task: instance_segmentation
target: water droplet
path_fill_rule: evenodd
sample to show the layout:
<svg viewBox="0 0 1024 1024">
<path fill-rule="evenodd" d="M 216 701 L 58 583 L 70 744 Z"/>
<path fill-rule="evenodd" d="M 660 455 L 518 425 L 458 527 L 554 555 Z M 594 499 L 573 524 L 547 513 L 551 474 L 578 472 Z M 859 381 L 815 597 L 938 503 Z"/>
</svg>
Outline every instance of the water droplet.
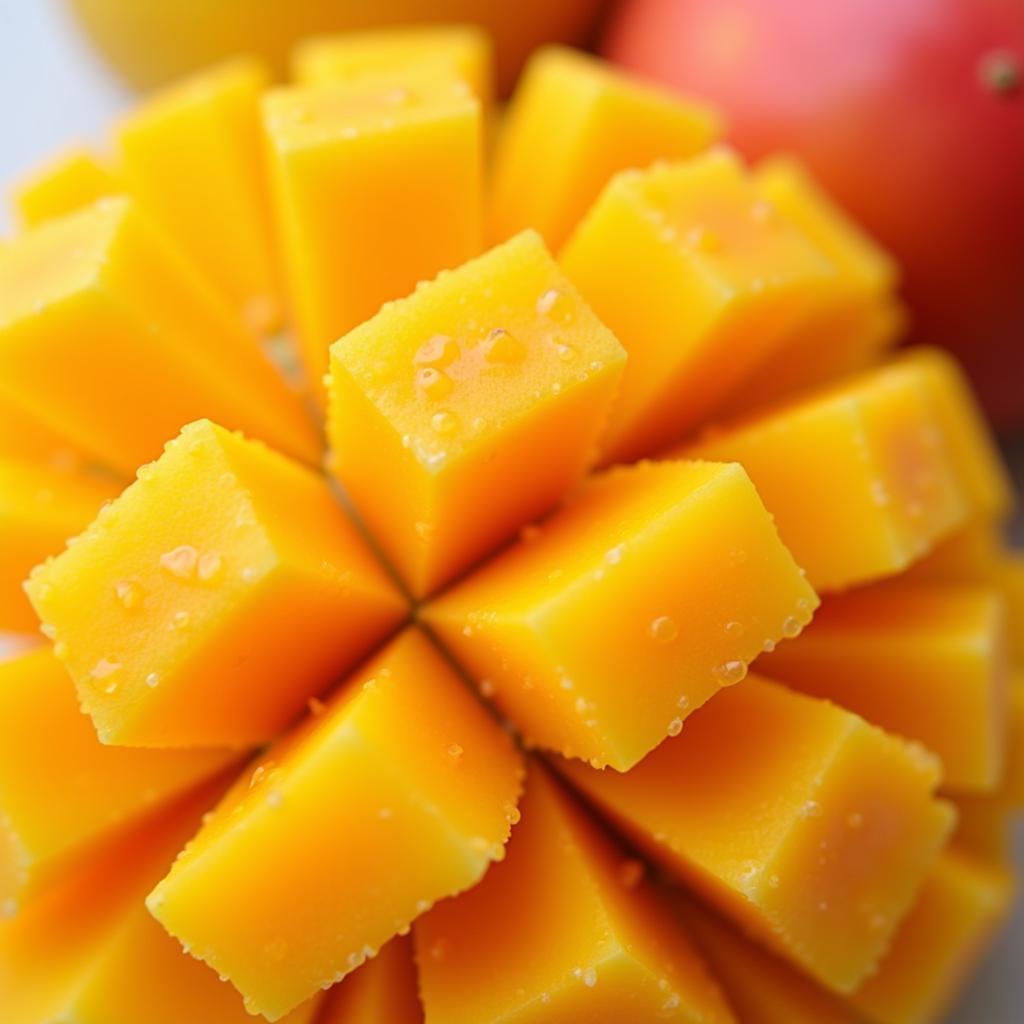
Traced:
<svg viewBox="0 0 1024 1024">
<path fill-rule="evenodd" d="M 648 632 L 650 637 L 660 643 L 670 643 L 676 639 L 678 635 L 678 627 L 674 620 L 667 616 L 658 616 L 651 621 L 648 628 Z"/>
<path fill-rule="evenodd" d="M 195 575 L 199 558 L 196 548 L 190 545 L 182 545 L 161 555 L 159 559 L 160 566 L 166 571 L 177 578 L 190 579 Z"/>
<path fill-rule="evenodd" d="M 679 736 L 683 728 L 683 720 L 679 717 L 674 717 L 669 723 L 667 727 L 667 735 L 671 737 Z"/>
<path fill-rule="evenodd" d="M 765 640 L 762 646 L 762 651 L 765 653 L 772 653 L 776 648 L 776 644 L 774 640 L 769 638 Z"/>
<path fill-rule="evenodd" d="M 738 638 L 742 636 L 744 632 L 744 627 L 742 623 L 738 621 L 730 621 L 725 624 L 724 628 L 725 634 L 731 637 Z"/>
<path fill-rule="evenodd" d="M 205 581 L 209 581 L 215 578 L 220 572 L 222 568 L 222 556 L 217 552 L 208 552 L 201 556 L 198 563 L 198 574 L 199 578 Z"/>
<path fill-rule="evenodd" d="M 151 462 L 139 467 L 136 473 L 137 479 L 144 482 L 151 480 L 155 474 L 155 465 Z"/>
<path fill-rule="evenodd" d="M 124 579 L 114 584 L 115 597 L 124 608 L 130 610 L 139 606 L 143 600 L 144 592 L 140 583 L 136 580 Z"/>
<path fill-rule="evenodd" d="M 538 299 L 536 303 L 536 310 L 538 315 L 545 316 L 551 312 L 561 296 L 561 294 L 558 289 L 551 288 L 545 291 Z"/>
<path fill-rule="evenodd" d="M 595 987 L 597 982 L 597 973 L 595 968 L 591 966 L 584 971 L 582 975 L 582 980 L 585 986 L 590 987 Z"/>
<path fill-rule="evenodd" d="M 190 620 L 190 612 L 183 610 L 179 610 L 174 613 L 173 618 L 173 625 L 177 628 L 183 628 L 189 624 Z"/>
<path fill-rule="evenodd" d="M 690 707 L 690 700 L 688 696 L 684 694 L 680 696 L 677 700 L 677 705 L 680 709 L 685 710 Z"/>
<path fill-rule="evenodd" d="M 57 629 L 52 623 L 42 622 L 39 627 L 41 634 L 52 641 L 57 637 Z"/>
<path fill-rule="evenodd" d="M 53 655 L 59 660 L 65 660 L 67 657 L 69 652 L 67 643 L 59 640 L 53 645 Z"/>
<path fill-rule="evenodd" d="M 158 673 L 154 672 L 149 672 L 145 678 L 145 684 L 151 688 L 156 688 L 160 682 L 160 677 Z"/>
<path fill-rule="evenodd" d="M 729 686 L 740 682 L 747 676 L 747 666 L 742 660 L 732 659 L 715 667 L 714 675 L 721 686 Z"/>
<path fill-rule="evenodd" d="M 781 884 L 781 880 L 778 874 L 773 874 L 769 876 L 767 883 L 770 889 L 778 889 Z"/>
<path fill-rule="evenodd" d="M 447 754 L 450 759 L 456 762 L 460 762 L 464 753 L 464 749 L 459 743 L 451 743 L 447 749 Z"/>
<path fill-rule="evenodd" d="M 280 807 L 283 802 L 283 795 L 279 790 L 273 789 L 268 792 L 266 798 L 267 804 L 272 807 Z"/>
<path fill-rule="evenodd" d="M 801 807 L 799 813 L 802 818 L 817 818 L 822 816 L 823 811 L 820 803 L 815 800 L 808 800 Z"/>
<path fill-rule="evenodd" d="M 256 569 L 252 567 L 246 567 L 241 570 L 240 576 L 244 583 L 254 583 L 258 576 L 258 573 Z"/>
<path fill-rule="evenodd" d="M 624 549 L 624 544 L 620 544 L 606 551 L 605 558 L 606 563 L 610 565 L 616 565 L 621 562 Z"/>
<path fill-rule="evenodd" d="M 578 354 L 577 349 L 573 346 L 567 343 L 558 343 L 556 346 L 556 352 L 560 360 L 564 362 L 570 362 L 577 358 Z M 586 380 L 586 374 L 582 379 Z"/>
<path fill-rule="evenodd" d="M 492 680 L 488 678 L 480 679 L 479 687 L 481 694 L 486 697 L 492 697 L 495 691 L 495 686 Z"/>
<path fill-rule="evenodd" d="M 505 820 L 511 825 L 517 825 L 521 819 L 521 813 L 518 807 L 514 804 L 510 803 L 506 803 L 504 806 Z"/>
<path fill-rule="evenodd" d="M 454 433 L 458 425 L 458 421 L 455 415 L 449 411 L 444 410 L 436 413 L 431 417 L 431 426 L 435 433 L 443 435 L 449 435 Z"/>
<path fill-rule="evenodd" d="M 527 352 L 526 346 L 518 339 L 502 328 L 496 328 L 490 332 L 484 344 L 484 356 L 487 361 L 494 364 L 510 364 L 522 362 Z"/>
<path fill-rule="evenodd" d="M 433 367 L 424 367 L 416 371 L 416 385 L 430 400 L 439 400 L 446 397 L 452 392 L 454 385 L 451 379 L 443 371 Z"/>
<path fill-rule="evenodd" d="M 781 630 L 783 637 L 791 639 L 797 637 L 803 629 L 802 624 L 796 616 L 787 616 L 782 623 Z"/>
<path fill-rule="evenodd" d="M 90 675 L 93 679 L 100 680 L 108 677 L 118 672 L 122 668 L 121 664 L 113 660 L 105 658 L 100 658 L 90 671 Z"/>
<path fill-rule="evenodd" d="M 764 866 L 761 862 L 754 860 L 748 860 L 743 862 L 741 869 L 741 881 L 745 884 L 751 884 L 758 881 L 763 872 Z"/>
</svg>

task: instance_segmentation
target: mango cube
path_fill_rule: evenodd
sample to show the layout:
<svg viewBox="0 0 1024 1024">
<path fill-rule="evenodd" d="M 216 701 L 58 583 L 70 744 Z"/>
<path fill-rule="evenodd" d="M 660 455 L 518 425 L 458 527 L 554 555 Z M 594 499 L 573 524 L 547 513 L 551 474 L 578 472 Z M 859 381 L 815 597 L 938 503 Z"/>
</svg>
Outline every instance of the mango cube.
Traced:
<svg viewBox="0 0 1024 1024">
<path fill-rule="evenodd" d="M 227 977 L 245 995 L 247 1008 L 275 1021 L 322 987 L 342 979 L 437 900 L 475 885 L 493 861 L 502 859 L 519 794 L 522 763 L 508 736 L 490 718 L 423 634 L 409 630 L 351 678 L 327 707 L 269 751 L 250 775 L 242 778 L 147 900 L 152 914 L 196 956 Z"/>
<path fill-rule="evenodd" d="M 829 699 L 893 733 L 919 741 L 942 758 L 944 784 L 954 790 L 989 791 L 997 788 L 1003 776 L 1007 727 L 1008 671 L 1006 660 L 1006 614 L 1001 596 L 990 587 L 961 585 L 926 587 L 896 581 L 826 598 L 810 626 L 796 642 L 782 646 L 759 662 L 759 668 L 805 693 Z"/>
<path fill-rule="evenodd" d="M 75 147 L 56 155 L 16 185 L 12 195 L 12 202 L 22 227 L 32 227 L 52 218 L 71 213 L 103 197 L 117 193 L 120 189 L 120 181 L 113 169 L 90 151 L 81 147 Z"/>
<path fill-rule="evenodd" d="M 675 456 L 739 461 L 746 469 L 776 521 L 781 536 L 817 591 L 836 591 L 901 572 L 964 522 L 968 514 L 967 498 L 921 373 L 883 367 L 825 390 L 789 402 L 764 415 L 708 431 L 699 441 L 675 449 Z"/>
<path fill-rule="evenodd" d="M 106 479 L 75 472 L 52 469 L 24 461 L 6 458 L 0 455 L 0 630 L 35 630 L 37 620 L 20 586 L 35 564 L 62 550 L 65 541 L 78 533 L 92 521 L 102 505 L 116 495 L 118 487 Z"/>
<path fill-rule="evenodd" d="M 737 465 L 678 462 L 619 468 L 591 480 L 579 496 L 513 547 L 426 606 L 421 615 L 445 645 L 524 734 L 527 743 L 627 771 L 667 736 L 678 734 L 687 716 L 724 687 L 740 681 L 762 648 L 799 633 L 818 601 L 781 542 L 749 479 Z M 615 638 L 613 643 L 594 646 L 594 636 Z"/>
<path fill-rule="evenodd" d="M 156 463 L 140 468 L 139 477 L 67 550 L 34 571 L 26 589 L 104 742 L 143 746 L 250 745 L 269 739 L 400 622 L 405 613 L 403 600 L 335 500 L 326 481 L 309 469 L 203 420 L 187 426 Z"/>
<path fill-rule="evenodd" d="M 932 796 L 940 776 L 938 760 L 921 747 L 908 745 L 832 704 L 793 692 L 754 676 L 719 694 L 689 720 L 682 736 L 664 743 L 627 774 L 595 770 L 577 761 L 561 760 L 557 765 L 598 809 L 608 815 L 638 846 L 749 932 L 830 988 L 851 993 L 873 969 L 911 905 L 927 871 L 952 829 L 953 808 Z"/>
<path fill-rule="evenodd" d="M 552 249 L 559 249 L 612 176 L 625 168 L 644 166 L 657 159 L 680 159 L 699 153 L 717 138 L 721 129 L 718 117 L 710 108 L 642 81 L 603 62 L 571 49 L 547 46 L 532 57 L 517 86 L 499 132 L 489 213 L 489 232 L 497 242 L 529 227 L 538 231 Z"/>
<path fill-rule="evenodd" d="M 436 65 L 466 82 L 486 110 L 493 100 L 493 47 L 489 35 L 478 25 L 417 25 L 312 37 L 300 42 L 292 56 L 293 78 L 302 85 L 343 81 L 353 82 L 370 75 L 399 71 L 422 65 Z"/>
<path fill-rule="evenodd" d="M 377 955 L 330 990 L 322 1015 L 317 1018 L 317 1024 L 424 1024 L 423 1010 L 419 999 L 416 967 L 413 958 L 412 939 L 408 936 L 396 936 L 385 944 Z"/>
<path fill-rule="evenodd" d="M 102 746 L 88 720 L 81 715 L 72 685 L 63 667 L 48 648 L 41 648 L 0 664 L 0 916 L 12 916 L 21 906 L 100 841 L 118 829 L 210 777 L 229 763 L 231 757 L 217 751 L 139 751 Z"/>
<path fill-rule="evenodd" d="M 418 283 L 479 253 L 482 246 L 482 130 L 480 105 L 465 83 L 444 69 L 427 66 L 354 81 L 273 90 L 263 100 L 265 130 L 269 146 L 276 221 L 300 351 L 315 397 L 323 399 L 322 378 L 328 366 L 328 349 L 335 340 L 375 314 L 384 302 L 409 294 Z"/>
<path fill-rule="evenodd" d="M 562 269 L 629 352 L 629 361 L 603 448 L 605 461 L 625 461 L 656 452 L 699 424 L 754 367 L 766 362 L 811 305 L 822 301 L 834 290 L 837 273 L 832 263 L 795 227 L 765 204 L 733 153 L 718 149 L 688 161 L 656 165 L 646 171 L 624 171 L 611 181 L 560 253 Z"/>
<path fill-rule="evenodd" d="M 535 233 L 527 232 L 420 288 L 406 299 L 394 302 L 332 346 L 328 429 L 332 468 L 385 552 L 415 596 L 425 596 L 510 538 L 519 527 L 551 509 L 587 469 L 625 360 L 625 352 L 567 282 Z"/>
<path fill-rule="evenodd" d="M 453 1024 L 495 1024 L 510 1020 L 527 1024 L 558 1024 L 569 1021 L 605 1024 L 661 1019 L 726 1024 L 735 1019 L 684 932 L 660 904 L 651 887 L 623 869 L 635 867 L 537 763 L 530 766 L 522 807 L 522 821 L 514 827 L 506 861 L 494 867 L 479 886 L 454 900 L 442 902 L 415 924 L 415 936 L 421 991 L 427 1018 Z"/>
<path fill-rule="evenodd" d="M 179 81 L 151 97 L 121 121 L 115 133 L 125 186 L 222 295 L 237 317 L 254 333 L 270 331 L 280 325 L 281 311 L 271 237 L 270 209 L 264 157 L 259 130 L 259 99 L 269 82 L 268 68 L 254 58 L 237 58 Z"/>
<path fill-rule="evenodd" d="M 158 453 L 161 445 L 191 419 L 209 415 L 234 428 L 244 429 L 295 456 L 318 462 L 320 442 L 299 401 L 289 391 L 257 343 L 236 324 L 211 290 L 164 240 L 133 202 L 112 197 L 76 213 L 47 223 L 0 248 L 0 399 L 6 394 L 100 461 L 126 474 Z"/>
</svg>

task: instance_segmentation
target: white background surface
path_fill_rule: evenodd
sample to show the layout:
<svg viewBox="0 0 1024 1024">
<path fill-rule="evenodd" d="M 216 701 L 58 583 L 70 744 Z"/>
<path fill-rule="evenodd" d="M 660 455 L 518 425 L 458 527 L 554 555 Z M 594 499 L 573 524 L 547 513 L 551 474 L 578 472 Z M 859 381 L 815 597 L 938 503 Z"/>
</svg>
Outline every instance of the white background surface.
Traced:
<svg viewBox="0 0 1024 1024">
<path fill-rule="evenodd" d="M 50 153 L 73 140 L 102 142 L 104 129 L 113 114 L 130 103 L 130 95 L 116 83 L 78 35 L 59 0 L 0 0 L 0 183 L 7 184 Z M 956 1024 L 1024 1024 L 1024 910 L 1019 906 L 1013 923 L 983 965 L 954 1018 Z M 5 234 L 11 227 L 6 202 L 0 217 L 0 228 Z M 1018 842 L 1019 859 L 1024 866 L 1024 842 Z M 1019 829 L 1018 840 L 1024 839 Z"/>
</svg>

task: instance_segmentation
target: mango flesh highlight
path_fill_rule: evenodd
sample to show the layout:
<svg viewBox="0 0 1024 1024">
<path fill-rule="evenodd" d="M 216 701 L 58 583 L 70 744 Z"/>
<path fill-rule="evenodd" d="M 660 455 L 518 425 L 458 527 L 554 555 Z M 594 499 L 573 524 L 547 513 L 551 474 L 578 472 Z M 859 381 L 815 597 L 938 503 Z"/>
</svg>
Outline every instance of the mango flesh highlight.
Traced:
<svg viewBox="0 0 1024 1024">
<path fill-rule="evenodd" d="M 763 202 L 734 153 L 718 148 L 690 160 L 621 172 L 606 188 L 559 254 L 562 269 L 626 348 L 630 358 L 602 449 L 605 462 L 626 461 L 657 452 L 698 426 L 752 370 L 767 361 L 808 308 L 833 293 L 838 275 L 834 266 L 803 234 Z"/>
<path fill-rule="evenodd" d="M 245 995 L 247 1009 L 275 1021 L 321 988 L 341 980 L 438 900 L 473 886 L 503 854 L 519 796 L 522 764 L 510 740 L 421 633 L 409 629 L 347 681 L 327 707 L 269 750 L 252 771 L 243 776 L 147 900 L 152 914 L 196 956 L 227 977 Z"/>
<path fill-rule="evenodd" d="M 230 763 L 230 755 L 213 751 L 138 751 L 101 745 L 89 720 L 81 715 L 71 681 L 49 648 L 41 648 L 0 664 L 0 916 L 12 916 L 62 872 L 73 870 L 87 852 L 128 822 L 136 820 L 210 777 Z"/>
<path fill-rule="evenodd" d="M 317 1017 L 315 1024 L 424 1024 L 424 1016 L 418 992 L 418 978 L 413 956 L 412 940 L 410 936 L 397 936 L 387 942 L 374 957 L 330 990 L 322 1015 Z"/>
<path fill-rule="evenodd" d="M 723 688 L 740 681 L 761 649 L 800 632 L 818 601 L 781 543 L 749 479 L 737 465 L 676 462 L 619 468 L 589 480 L 582 493 L 508 550 L 427 605 L 420 614 L 482 689 L 523 732 L 527 743 L 626 772 L 665 738 L 679 733 L 688 715 Z M 610 644 L 594 647 L 594 636 L 608 638 Z"/>
<path fill-rule="evenodd" d="M 734 1019 L 717 987 L 683 931 L 663 909 L 649 884 L 623 875 L 623 865 L 632 865 L 564 790 L 537 763 L 531 763 L 521 807 L 522 819 L 513 829 L 505 862 L 495 866 L 477 887 L 454 900 L 444 901 L 417 922 L 414 929 L 421 990 L 427 1020 L 456 1024 L 553 1024 L 570 1021 L 604 1024 L 661 1019 L 726 1024 Z"/>
<path fill-rule="evenodd" d="M 701 439 L 674 450 L 672 456 L 738 461 L 746 469 L 775 520 L 781 537 L 818 592 L 839 590 L 901 572 L 968 519 L 969 501 L 920 372 L 883 367 L 829 388 L 786 403 L 761 416 L 708 430 Z"/>
<path fill-rule="evenodd" d="M 558 760 L 557 768 L 646 853 L 748 931 L 833 990 L 850 993 L 869 975 L 910 907 L 928 869 L 952 830 L 953 808 L 932 796 L 939 780 L 939 762 L 922 748 L 910 746 L 834 705 L 794 693 L 777 684 L 753 676 L 722 692 L 689 719 L 682 736 L 665 742 L 628 774 L 596 770 L 576 761 Z"/>
<path fill-rule="evenodd" d="M 511 538 L 520 527 L 551 509 L 586 472 L 625 361 L 625 352 L 572 288 L 534 232 L 526 232 L 452 272 L 445 272 L 407 298 L 391 304 L 332 346 L 328 422 L 330 465 L 372 533 L 415 597 L 426 596 Z"/>
<path fill-rule="evenodd" d="M 257 59 L 240 57 L 181 80 L 150 97 L 116 126 L 115 134 L 124 185 L 197 268 L 210 281 L 243 324 L 256 334 L 279 327 L 282 314 L 272 242 L 265 160 L 259 132 L 258 100 L 270 82 L 267 68 Z"/>
<path fill-rule="evenodd" d="M 12 193 L 12 203 L 22 228 L 30 228 L 52 218 L 71 213 L 103 197 L 114 194 L 121 190 L 121 183 L 113 167 L 85 148 L 74 147 L 53 157 L 17 184 Z"/>
<path fill-rule="evenodd" d="M 1008 678 L 1005 605 L 993 588 L 973 586 L 917 586 L 897 580 L 827 598 L 812 622 L 797 641 L 782 646 L 759 662 L 759 669 L 807 694 L 829 699 L 893 733 L 921 742 L 942 759 L 944 785 L 952 790 L 991 791 L 1001 783 L 1004 769 L 1007 725 Z"/>
<path fill-rule="evenodd" d="M 143 746 L 249 746 L 273 737 L 303 710 L 309 698 L 323 691 L 403 620 L 405 603 L 320 476 L 255 442 L 246 440 L 204 420 L 187 426 L 156 462 L 139 470 L 139 477 L 65 552 L 34 570 L 26 589 L 104 742 Z"/>
<path fill-rule="evenodd" d="M 67 217 L 53 220 L 0 247 L 0 401 L 7 395 L 103 464 L 129 476 L 187 422 L 205 415 L 264 439 L 286 453 L 313 463 L 320 460 L 320 440 L 304 411 L 252 337 L 240 329 L 218 297 L 151 224 L 133 201 L 110 197 Z"/>
<path fill-rule="evenodd" d="M 480 104 L 463 81 L 445 69 L 427 66 L 341 83 L 274 89 L 263 98 L 263 118 L 270 163 L 276 222 L 300 352 L 314 396 L 323 402 L 322 378 L 328 367 L 328 349 L 337 339 L 373 316 L 384 302 L 405 296 L 421 282 L 478 254 L 482 248 L 482 176 L 483 138 Z"/>
</svg>

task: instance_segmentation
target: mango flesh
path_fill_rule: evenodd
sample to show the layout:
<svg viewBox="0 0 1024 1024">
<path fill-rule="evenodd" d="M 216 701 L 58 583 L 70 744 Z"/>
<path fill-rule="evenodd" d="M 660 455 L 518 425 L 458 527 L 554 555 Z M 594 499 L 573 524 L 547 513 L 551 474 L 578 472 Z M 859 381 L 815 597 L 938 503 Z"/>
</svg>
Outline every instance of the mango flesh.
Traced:
<svg viewBox="0 0 1024 1024">
<path fill-rule="evenodd" d="M 548 46 L 532 56 L 509 105 L 498 136 L 488 212 L 490 239 L 499 242 L 529 227 L 538 231 L 554 251 L 561 247 L 610 179 L 624 168 L 645 166 L 657 159 L 682 159 L 702 151 L 716 139 L 722 130 L 718 117 L 710 108 L 646 83 L 578 51 Z"/>
<path fill-rule="evenodd" d="M 308 468 L 206 421 L 188 425 L 155 463 L 140 468 L 139 477 L 65 552 L 34 570 L 26 589 L 104 742 L 143 746 L 250 746 L 273 737 L 303 710 L 309 698 L 323 691 L 403 620 L 405 603 L 321 477 Z"/>
<path fill-rule="evenodd" d="M 748 478 L 737 465 L 669 462 L 616 469 L 589 480 L 582 493 L 512 547 L 423 608 L 421 616 L 482 689 L 523 732 L 527 743 L 626 772 L 664 739 L 681 731 L 687 716 L 724 687 L 740 681 L 761 649 L 800 632 L 818 601 L 786 551 Z M 594 647 L 594 636 L 614 638 L 611 644 Z"/>
<path fill-rule="evenodd" d="M 852 992 L 871 972 L 911 905 L 929 867 L 953 828 L 953 808 L 933 797 L 940 773 L 935 756 L 894 738 L 834 705 L 794 693 L 775 683 L 752 676 L 722 692 L 689 719 L 681 737 L 666 741 L 628 774 L 596 770 L 576 761 L 558 760 L 557 767 L 641 849 L 747 930 L 824 984 L 839 992 Z"/>
<path fill-rule="evenodd" d="M 115 126 L 115 137 L 123 180 L 127 189 L 222 296 L 234 314 L 251 332 L 260 333 L 279 327 L 282 314 L 272 242 L 265 160 L 259 132 L 258 100 L 269 84 L 269 72 L 259 60 L 239 57 L 193 75 L 157 92 Z"/>
<path fill-rule="evenodd" d="M 54 428 L 10 394 L 0 394 L 0 458 L 35 463 L 39 466 L 65 472 L 79 468 L 83 461 L 83 454 L 73 440 L 57 432 Z"/>
<path fill-rule="evenodd" d="M 285 452 L 311 462 L 319 461 L 320 441 L 305 413 L 253 338 L 242 331 L 208 285 L 154 227 L 133 201 L 110 197 L 69 216 L 52 220 L 0 247 L 0 402 L 5 394 L 103 464 L 129 476 L 187 422 L 205 415 L 263 438 Z"/>
<path fill-rule="evenodd" d="M 145 816 L 223 769 L 233 758 L 216 751 L 138 751 L 101 745 L 89 720 L 81 715 L 70 679 L 49 648 L 40 648 L 0 664 L 0 916 L 12 916 L 63 872 L 71 871 L 90 850 L 128 823 Z"/>
<path fill-rule="evenodd" d="M 322 377 L 328 368 L 328 349 L 336 340 L 375 314 L 384 302 L 404 297 L 423 281 L 478 254 L 482 247 L 482 177 L 483 135 L 480 104 L 466 83 L 446 69 L 427 65 L 356 80 L 276 89 L 263 99 L 264 129 L 269 156 L 276 224 L 300 352 L 314 396 L 323 403 Z"/>
<path fill-rule="evenodd" d="M 33 171 L 15 186 L 12 195 L 12 203 L 22 228 L 30 228 L 52 218 L 71 213 L 103 197 L 114 194 L 122 189 L 119 177 L 111 166 L 86 148 L 73 147 L 58 154 Z"/>
<path fill-rule="evenodd" d="M 734 153 L 718 148 L 689 160 L 621 172 L 608 185 L 559 254 L 562 269 L 629 352 L 629 361 L 602 448 L 604 462 L 622 462 L 655 453 L 697 427 L 755 367 L 767 361 L 808 307 L 833 292 L 837 274 L 833 265 L 800 231 L 765 206 Z"/>
<path fill-rule="evenodd" d="M 806 693 L 831 700 L 893 733 L 921 742 L 942 759 L 944 785 L 953 790 L 991 791 L 1001 783 L 1004 769 L 1007 725 L 1008 679 L 1005 605 L 994 588 L 967 586 L 922 587 L 895 581 L 826 598 L 810 626 L 795 643 L 785 644 L 758 663 L 760 669 Z"/>
<path fill-rule="evenodd" d="M 588 468 L 625 360 L 625 352 L 563 276 L 535 232 L 526 232 L 453 271 L 443 273 L 407 298 L 392 303 L 332 346 L 328 422 L 331 468 L 372 533 L 415 597 L 426 596 L 511 538 L 520 527 L 553 508 Z"/>
<path fill-rule="evenodd" d="M 350 678 L 326 708 L 277 744 L 235 786 L 148 899 L 149 909 L 167 930 L 244 994 L 248 1010 L 276 1021 L 321 988 L 340 981 L 438 900 L 473 886 L 503 855 L 519 796 L 522 762 L 510 741 L 422 634 L 410 629 Z"/>
<path fill-rule="evenodd" d="M 330 990 L 322 1014 L 317 1017 L 316 1024 L 424 1024 L 424 1016 L 418 992 L 417 970 L 413 959 L 412 940 L 410 936 L 396 936 L 385 944 L 377 955 Z"/>
<path fill-rule="evenodd" d="M 520 1024 L 554 1024 L 570 1020 L 601 1024 L 662 1019 L 725 1024 L 735 1019 L 684 932 L 661 907 L 650 885 L 634 877 L 623 881 L 623 865 L 632 865 L 561 787 L 536 763 L 531 763 L 521 808 L 522 820 L 514 827 L 506 858 L 472 891 L 438 905 L 416 923 L 414 931 L 421 990 L 427 1019 L 454 1024 L 489 1024 L 513 1020 Z"/>
</svg>

